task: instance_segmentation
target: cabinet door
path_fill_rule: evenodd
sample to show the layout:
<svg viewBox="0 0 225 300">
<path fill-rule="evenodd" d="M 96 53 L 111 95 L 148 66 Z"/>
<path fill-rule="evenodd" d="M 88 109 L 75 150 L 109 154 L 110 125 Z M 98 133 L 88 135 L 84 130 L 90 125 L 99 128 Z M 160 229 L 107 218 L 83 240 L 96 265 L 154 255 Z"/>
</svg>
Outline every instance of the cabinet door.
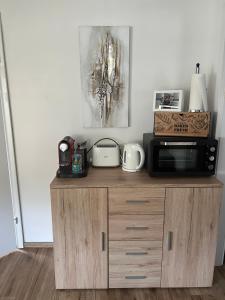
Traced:
<svg viewBox="0 0 225 300">
<path fill-rule="evenodd" d="M 204 287 L 211 286 L 213 278 L 216 248 L 218 219 L 219 215 L 220 199 L 220 189 L 214 188 L 168 188 L 166 192 L 165 211 L 164 237 L 163 250 L 162 276 L 161 287 Z"/>
<path fill-rule="evenodd" d="M 107 231 L 107 189 L 97 188 L 86 188 L 82 189 L 54 189 L 51 191 L 52 195 L 52 212 L 54 240 L 54 252 L 55 272 L 56 288 L 61 289 L 90 289 L 107 288 L 108 284 Z"/>
</svg>

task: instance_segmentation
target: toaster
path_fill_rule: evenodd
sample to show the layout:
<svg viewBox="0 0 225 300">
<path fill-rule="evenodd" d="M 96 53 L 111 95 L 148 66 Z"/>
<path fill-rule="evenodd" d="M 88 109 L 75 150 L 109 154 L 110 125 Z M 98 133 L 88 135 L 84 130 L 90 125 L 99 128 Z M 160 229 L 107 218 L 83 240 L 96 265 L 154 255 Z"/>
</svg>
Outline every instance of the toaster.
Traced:
<svg viewBox="0 0 225 300">
<path fill-rule="evenodd" d="M 120 166 L 120 151 L 119 144 L 116 143 L 112 144 L 113 143 L 107 144 L 100 144 L 98 143 L 93 146 L 92 159 L 92 166 L 95 167 L 116 167 Z"/>
</svg>

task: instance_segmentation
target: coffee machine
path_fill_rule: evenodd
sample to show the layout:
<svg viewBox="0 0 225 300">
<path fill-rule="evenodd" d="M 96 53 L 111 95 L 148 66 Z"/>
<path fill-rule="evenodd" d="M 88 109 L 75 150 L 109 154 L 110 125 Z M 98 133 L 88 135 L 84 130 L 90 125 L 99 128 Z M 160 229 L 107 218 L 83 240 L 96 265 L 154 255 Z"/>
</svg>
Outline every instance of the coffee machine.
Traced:
<svg viewBox="0 0 225 300">
<path fill-rule="evenodd" d="M 62 175 L 68 175 L 72 173 L 72 166 L 74 151 L 74 146 L 75 140 L 71 137 L 70 136 L 66 136 L 59 142 L 58 147 L 59 165 L 59 173 Z"/>
<path fill-rule="evenodd" d="M 68 136 L 66 136 L 59 142 L 58 146 L 59 164 L 59 168 L 57 172 L 57 177 L 64 178 L 78 178 L 87 176 L 88 165 L 87 160 L 87 153 L 86 142 L 82 143 L 75 143 L 75 141 L 72 137 Z"/>
</svg>

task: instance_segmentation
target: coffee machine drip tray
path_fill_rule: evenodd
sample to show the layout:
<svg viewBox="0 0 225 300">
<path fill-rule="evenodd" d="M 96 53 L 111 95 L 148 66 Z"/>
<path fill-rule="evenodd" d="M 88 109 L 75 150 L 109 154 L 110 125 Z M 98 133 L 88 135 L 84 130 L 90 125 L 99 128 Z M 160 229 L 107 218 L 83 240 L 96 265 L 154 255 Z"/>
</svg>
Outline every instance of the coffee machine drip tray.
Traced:
<svg viewBox="0 0 225 300">
<path fill-rule="evenodd" d="M 57 178 L 79 178 L 86 177 L 88 173 L 88 168 L 87 168 L 81 173 L 64 173 L 60 172 L 60 169 L 57 170 L 56 175 Z"/>
</svg>

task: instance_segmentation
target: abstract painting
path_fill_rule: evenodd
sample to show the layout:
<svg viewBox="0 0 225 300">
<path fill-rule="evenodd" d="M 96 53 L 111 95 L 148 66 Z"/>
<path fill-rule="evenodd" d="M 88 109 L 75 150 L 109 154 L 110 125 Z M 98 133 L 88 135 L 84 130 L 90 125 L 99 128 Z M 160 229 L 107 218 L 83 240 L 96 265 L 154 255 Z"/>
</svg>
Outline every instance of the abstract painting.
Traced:
<svg viewBox="0 0 225 300">
<path fill-rule="evenodd" d="M 84 127 L 128 127 L 129 70 L 129 26 L 79 26 L 80 46 L 80 57 L 81 81 L 83 108 L 83 123 Z"/>
</svg>

